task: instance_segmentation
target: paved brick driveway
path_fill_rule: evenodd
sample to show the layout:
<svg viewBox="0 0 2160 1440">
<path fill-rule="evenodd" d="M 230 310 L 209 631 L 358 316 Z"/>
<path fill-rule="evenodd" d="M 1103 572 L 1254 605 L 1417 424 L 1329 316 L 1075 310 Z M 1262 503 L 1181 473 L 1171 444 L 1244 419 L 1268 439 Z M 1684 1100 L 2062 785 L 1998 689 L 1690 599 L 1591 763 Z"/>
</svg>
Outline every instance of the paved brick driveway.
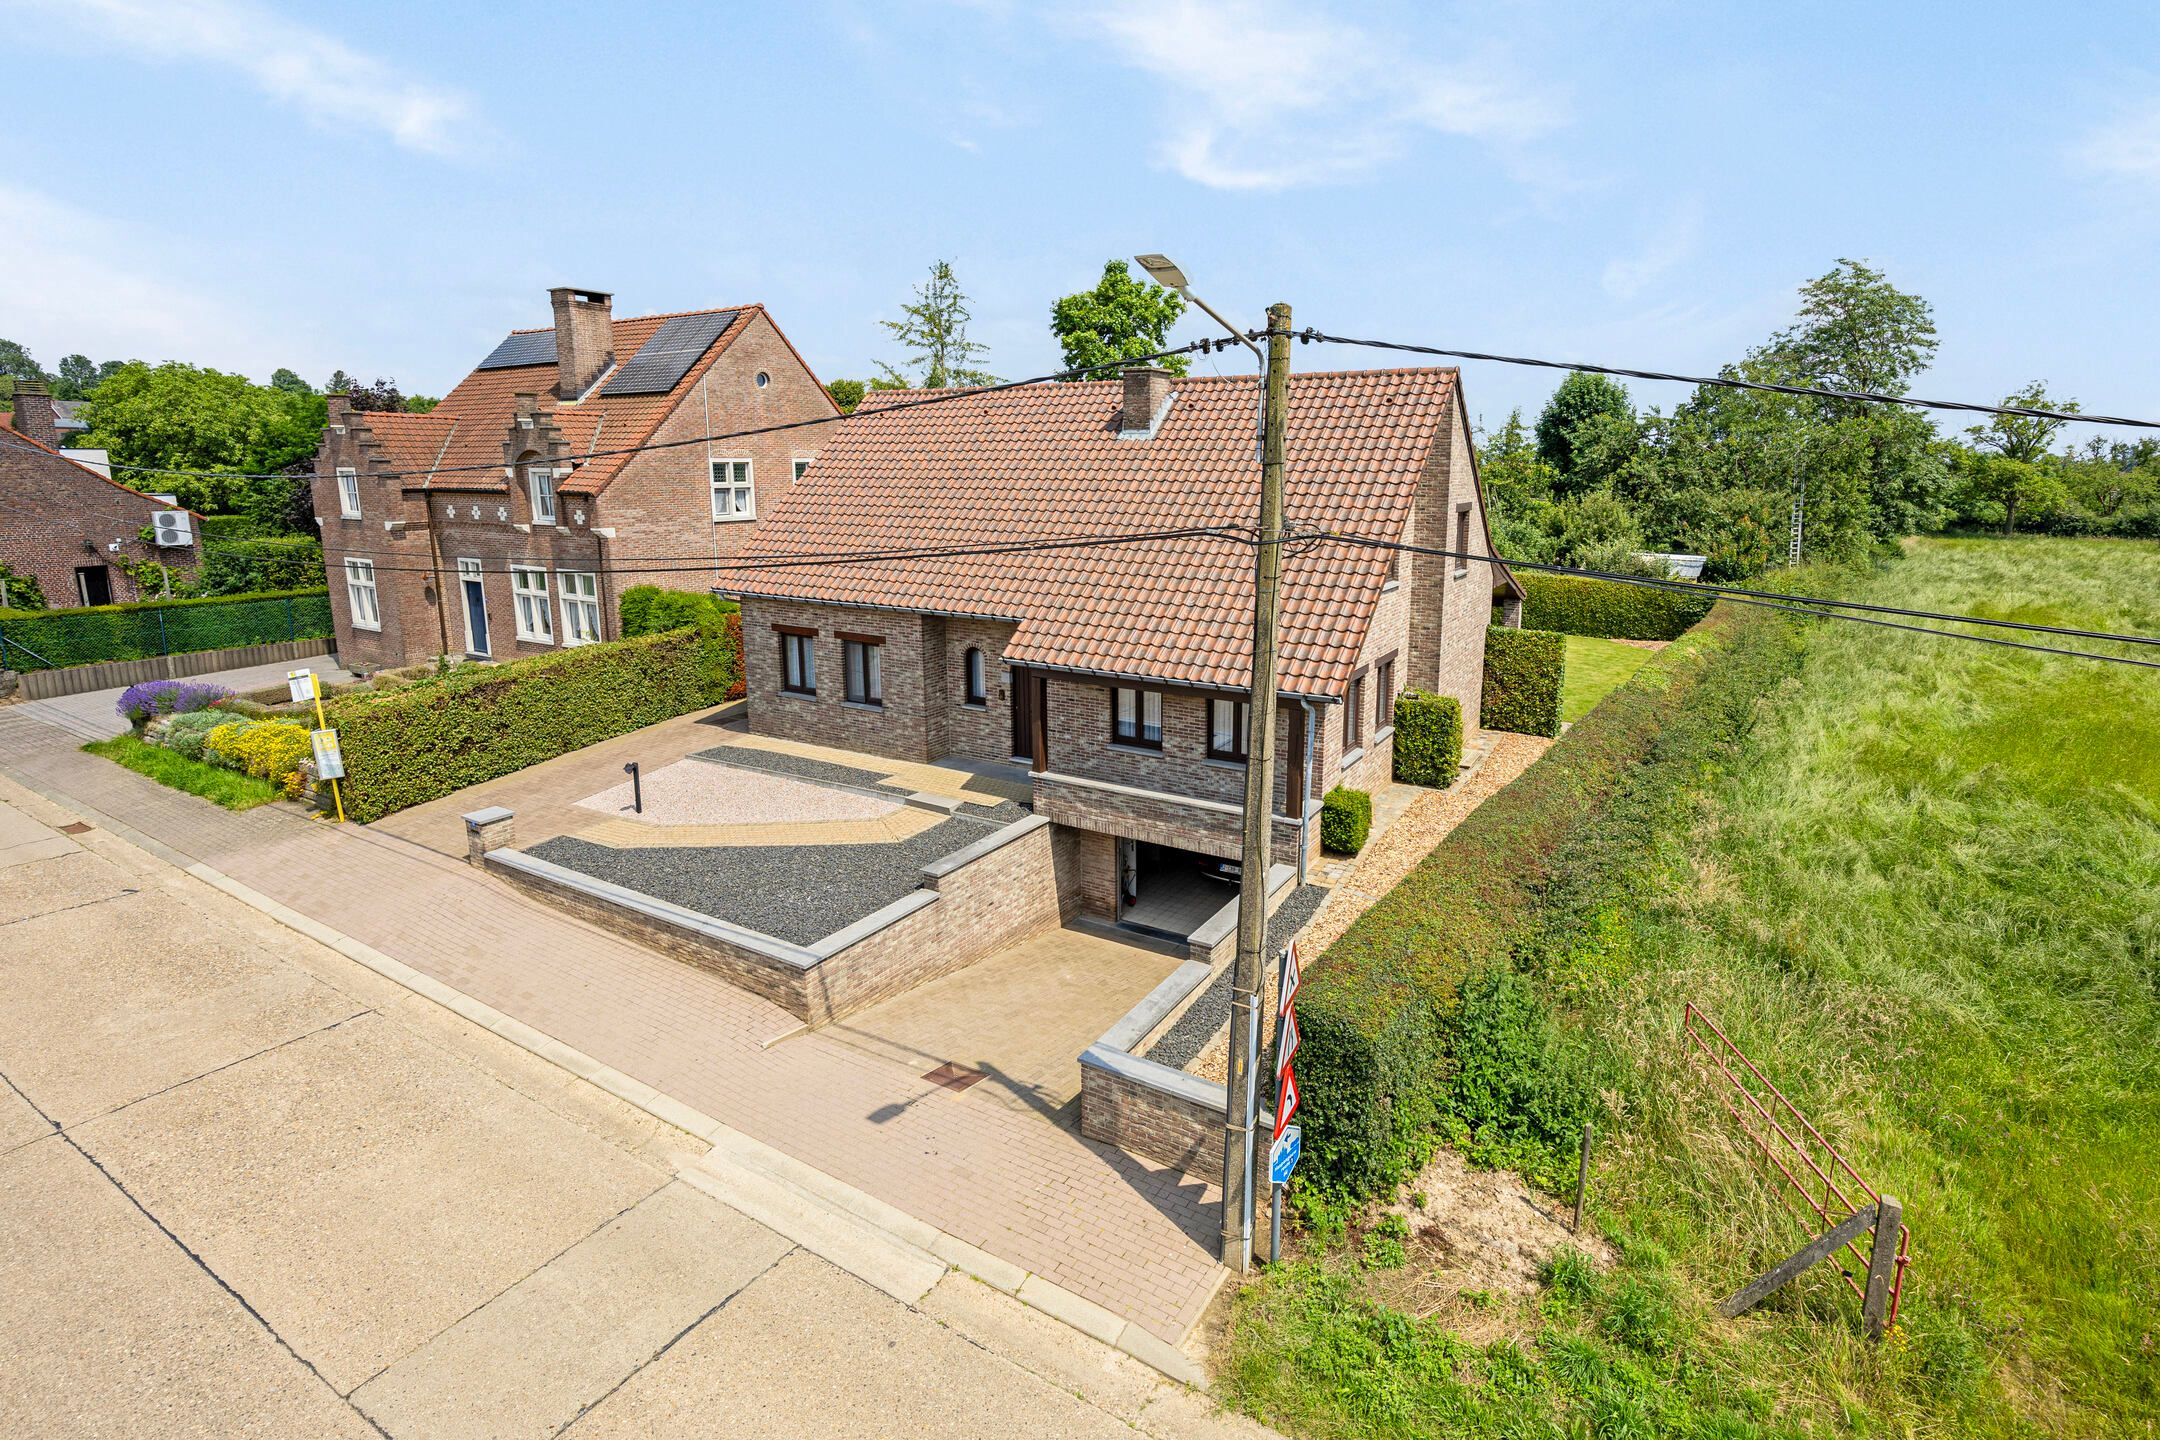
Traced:
<svg viewBox="0 0 2160 1440">
<path fill-rule="evenodd" d="M 952 1093 L 894 1062 L 818 1032 L 795 1036 L 792 1016 L 720 981 L 546 909 L 450 858 L 379 829 L 330 827 L 278 805 L 234 816 L 76 750 L 77 738 L 0 707 L 0 773 L 99 811 L 187 858 L 212 867 L 950 1234 L 1079 1294 L 1175 1345 L 1203 1312 L 1222 1275 L 1211 1249 L 1219 1206 L 1214 1188 L 1076 1136 L 1037 1114 L 973 1092 Z"/>
</svg>

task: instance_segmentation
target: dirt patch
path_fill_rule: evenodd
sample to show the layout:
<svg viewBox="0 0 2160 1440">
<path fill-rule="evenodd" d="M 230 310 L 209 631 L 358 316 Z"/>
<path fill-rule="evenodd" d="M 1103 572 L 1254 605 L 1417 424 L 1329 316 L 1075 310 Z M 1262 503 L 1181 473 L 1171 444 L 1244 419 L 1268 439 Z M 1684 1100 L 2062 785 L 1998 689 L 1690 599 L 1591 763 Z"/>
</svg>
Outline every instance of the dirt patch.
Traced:
<svg viewBox="0 0 2160 1440">
<path fill-rule="evenodd" d="M 1659 651 L 1670 645 L 1672 641 L 1617 638 L 1612 638 L 1607 642 L 1650 651 Z"/>
<path fill-rule="evenodd" d="M 1602 1270 L 1616 1262 L 1610 1246 L 1592 1232 L 1578 1235 L 1569 1229 L 1570 1212 L 1551 1197 L 1538 1192 L 1513 1173 L 1475 1170 L 1454 1150 L 1443 1146 L 1393 1203 L 1372 1212 L 1370 1230 L 1381 1229 L 1394 1216 L 1408 1229 L 1402 1267 L 1372 1271 L 1369 1289 L 1376 1300 L 1418 1316 L 1446 1313 L 1451 1327 L 1476 1344 L 1515 1329 L 1522 1302 L 1540 1293 L 1540 1273 L 1557 1250 L 1569 1245 L 1585 1253 Z"/>
</svg>

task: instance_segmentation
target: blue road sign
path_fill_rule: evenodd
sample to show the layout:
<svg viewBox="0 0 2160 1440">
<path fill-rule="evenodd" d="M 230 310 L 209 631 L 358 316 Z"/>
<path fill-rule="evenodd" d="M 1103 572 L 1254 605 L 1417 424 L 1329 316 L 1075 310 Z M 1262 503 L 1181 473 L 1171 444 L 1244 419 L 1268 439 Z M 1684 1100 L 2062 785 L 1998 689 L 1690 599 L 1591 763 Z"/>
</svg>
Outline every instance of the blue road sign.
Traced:
<svg viewBox="0 0 2160 1440">
<path fill-rule="evenodd" d="M 1272 1184 L 1279 1185 L 1287 1183 L 1297 1165 L 1301 1153 L 1300 1127 L 1294 1125 L 1287 1127 L 1270 1149 L 1270 1179 Z"/>
</svg>

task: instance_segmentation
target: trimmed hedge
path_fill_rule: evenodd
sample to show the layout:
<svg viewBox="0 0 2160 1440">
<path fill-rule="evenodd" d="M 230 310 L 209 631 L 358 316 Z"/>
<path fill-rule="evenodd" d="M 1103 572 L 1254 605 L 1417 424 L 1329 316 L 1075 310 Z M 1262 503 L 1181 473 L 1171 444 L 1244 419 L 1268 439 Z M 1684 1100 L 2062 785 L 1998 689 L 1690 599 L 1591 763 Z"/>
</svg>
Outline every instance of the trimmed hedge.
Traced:
<svg viewBox="0 0 2160 1440">
<path fill-rule="evenodd" d="M 360 693 L 328 702 L 327 715 L 340 736 L 346 771 L 342 794 L 348 817 L 367 821 L 708 705 L 711 677 L 719 666 L 713 630 L 692 628 L 568 649 L 500 665 L 459 665 L 440 678 L 387 693 Z"/>
<path fill-rule="evenodd" d="M 1556 871 L 1560 857 L 1602 844 L 1605 816 L 1631 785 L 1698 782 L 1710 741 L 1745 730 L 1759 697 L 1797 664 L 1795 632 L 1782 618 L 1728 606 L 1647 663 L 1519 778 L 1476 809 L 1415 869 L 1308 967 L 1299 998 L 1304 1141 L 1315 1183 L 1353 1196 L 1373 1195 L 1412 1173 L 1443 1128 L 1473 1147 L 1484 1163 L 1513 1163 L 1542 1172 L 1521 1150 L 1555 1126 L 1578 1123 L 1588 1095 L 1568 1076 L 1519 1075 L 1502 1086 L 1487 1037 L 1504 1033 L 1521 1056 L 1549 1055 L 1556 1041 L 1522 1019 L 1520 992 L 1489 977 L 1511 968 L 1518 947 L 1536 949 L 1539 910 L 1578 864 Z M 1626 858 L 1600 847 L 1598 862 L 1609 872 Z M 1525 1093 L 1543 1097 L 1533 1113 L 1521 1113 Z"/>
<path fill-rule="evenodd" d="M 312 588 L 192 600 L 157 601 L 48 611 L 0 610 L 0 665 L 18 670 L 51 668 L 329 636 L 334 630 L 329 599 L 324 588 Z"/>
<path fill-rule="evenodd" d="M 1397 697 L 1394 714 L 1393 777 L 1397 782 L 1444 789 L 1458 778 L 1463 752 L 1463 719 L 1459 701 L 1453 697 L 1408 690 Z"/>
<path fill-rule="evenodd" d="M 1708 614 L 1716 596 L 1647 586 L 1561 575 L 1526 574 L 1518 576 L 1526 591 L 1522 620 L 1523 628 L 1594 637 L 1655 640 L 1675 640 Z"/>
<path fill-rule="evenodd" d="M 648 585 L 631 587 L 622 594 L 619 611 L 623 639 L 693 627 L 707 633 L 711 646 L 712 663 L 707 674 L 707 703 L 716 704 L 745 696 L 746 680 L 742 658 L 741 614 L 737 603 L 705 593 L 673 590 Z"/>
<path fill-rule="evenodd" d="M 1368 792 L 1338 786 L 1325 793 L 1321 821 L 1321 839 L 1323 848 L 1335 854 L 1354 855 L 1360 852 L 1368 839 L 1371 822 L 1371 798 Z"/>
<path fill-rule="evenodd" d="M 1491 627 L 1487 632 L 1480 722 L 1487 729 L 1550 737 L 1560 734 L 1566 651 L 1564 636 L 1558 632 Z"/>
</svg>

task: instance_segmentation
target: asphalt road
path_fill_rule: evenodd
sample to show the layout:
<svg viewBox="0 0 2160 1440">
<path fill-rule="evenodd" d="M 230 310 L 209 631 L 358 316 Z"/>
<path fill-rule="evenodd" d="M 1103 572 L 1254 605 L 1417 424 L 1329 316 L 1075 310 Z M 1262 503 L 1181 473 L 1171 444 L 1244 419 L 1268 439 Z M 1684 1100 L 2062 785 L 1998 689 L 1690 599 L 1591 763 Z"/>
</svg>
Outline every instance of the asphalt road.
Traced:
<svg viewBox="0 0 2160 1440">
<path fill-rule="evenodd" d="M 1197 1436 L 1266 1434 L 1124 1356 L 955 1271 L 905 1306 L 681 1179 L 704 1146 L 107 833 L 61 834 L 71 814 L 0 780 L 0 1356 L 0 1435 L 317 1436 Z"/>
</svg>

